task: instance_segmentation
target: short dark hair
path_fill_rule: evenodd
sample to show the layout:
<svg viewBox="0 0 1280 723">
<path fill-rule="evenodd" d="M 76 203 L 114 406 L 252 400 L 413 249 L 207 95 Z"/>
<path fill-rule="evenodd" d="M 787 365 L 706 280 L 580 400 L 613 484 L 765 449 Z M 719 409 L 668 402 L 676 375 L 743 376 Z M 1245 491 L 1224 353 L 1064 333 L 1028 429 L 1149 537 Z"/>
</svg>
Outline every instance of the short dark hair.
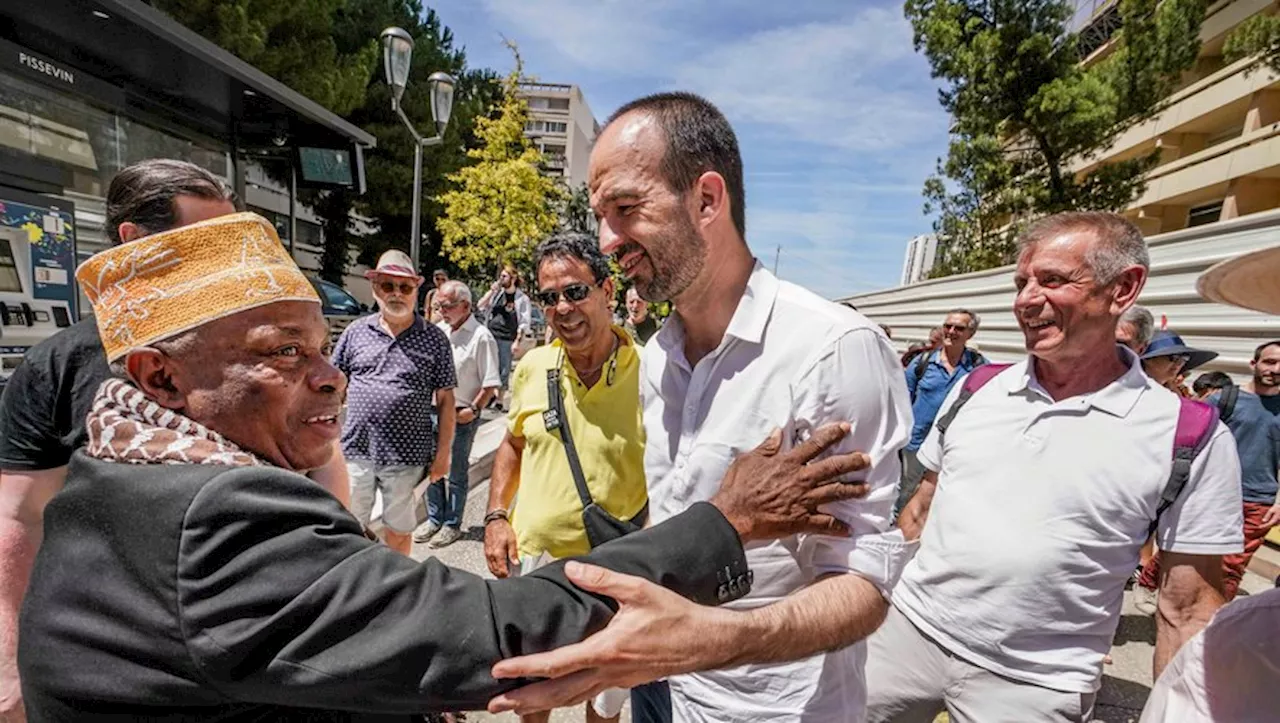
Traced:
<svg viewBox="0 0 1280 723">
<path fill-rule="evenodd" d="M 227 200 L 238 207 L 236 196 L 226 182 L 200 166 L 184 161 L 169 159 L 151 159 L 139 162 L 122 169 L 112 180 L 107 191 L 106 208 L 107 235 L 113 245 L 120 245 L 119 226 L 123 223 L 132 221 L 150 235 L 172 229 L 176 223 L 175 197 L 186 195 L 212 200 Z"/>
<path fill-rule="evenodd" d="M 1202 395 L 1208 391 L 1214 389 L 1221 389 L 1235 385 L 1230 376 L 1223 372 L 1219 371 L 1211 371 L 1199 375 L 1193 382 L 1192 387 L 1195 394 Z"/>
<path fill-rule="evenodd" d="M 592 272 L 596 283 L 601 283 L 611 275 L 608 258 L 600 251 L 598 243 L 593 237 L 578 233 L 562 233 L 551 236 L 538 246 L 534 256 L 535 275 L 545 260 L 551 258 L 569 258 L 584 262 Z"/>
<path fill-rule="evenodd" d="M 1263 351 L 1269 347 L 1277 345 L 1280 345 L 1280 339 L 1268 341 L 1258 346 L 1254 352 L 1252 361 L 1255 362 L 1259 361 Z"/>
<path fill-rule="evenodd" d="M 729 197 L 733 223 L 739 234 L 745 238 L 745 196 L 742 159 L 736 135 L 728 121 L 718 108 L 704 98 L 689 92 L 666 92 L 649 95 L 627 103 L 613 113 L 605 123 L 606 128 L 620 117 L 632 112 L 644 113 L 655 119 L 665 136 L 666 150 L 660 166 L 664 180 L 673 191 L 682 194 L 690 190 L 699 176 L 708 171 L 714 171 L 724 177 Z"/>
</svg>

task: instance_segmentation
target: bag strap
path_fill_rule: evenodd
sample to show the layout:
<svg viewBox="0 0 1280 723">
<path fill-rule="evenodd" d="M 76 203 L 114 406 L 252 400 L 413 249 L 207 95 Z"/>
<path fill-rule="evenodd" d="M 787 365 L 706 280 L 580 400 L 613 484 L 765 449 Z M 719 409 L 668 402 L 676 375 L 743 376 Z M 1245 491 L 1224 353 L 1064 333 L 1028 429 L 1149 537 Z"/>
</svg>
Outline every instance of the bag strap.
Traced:
<svg viewBox="0 0 1280 723">
<path fill-rule="evenodd" d="M 1239 395 L 1239 388 L 1233 384 L 1224 388 L 1219 396 L 1217 404 L 1219 412 L 1219 419 L 1225 423 L 1230 420 Z"/>
<path fill-rule="evenodd" d="M 1189 480 L 1192 463 L 1207 445 L 1212 437 L 1218 422 L 1218 409 L 1205 403 L 1181 397 L 1173 447 L 1171 472 L 1157 507 L 1156 514 L 1149 527 L 1148 536 L 1156 532 L 1161 515 L 1176 501 Z"/>
<path fill-rule="evenodd" d="M 986 363 L 974 369 L 966 375 L 961 383 L 961 392 L 945 414 L 935 422 L 940 436 L 944 435 L 958 412 L 978 390 L 1011 365 L 1003 364 Z"/>
<path fill-rule="evenodd" d="M 554 419 L 545 416 L 544 421 L 549 431 L 554 428 L 559 431 L 579 497 L 585 511 L 593 502 L 572 436 L 565 411 L 560 380 L 560 370 L 558 366 L 556 368 L 547 370 L 547 385 L 549 412 L 554 413 Z"/>
</svg>

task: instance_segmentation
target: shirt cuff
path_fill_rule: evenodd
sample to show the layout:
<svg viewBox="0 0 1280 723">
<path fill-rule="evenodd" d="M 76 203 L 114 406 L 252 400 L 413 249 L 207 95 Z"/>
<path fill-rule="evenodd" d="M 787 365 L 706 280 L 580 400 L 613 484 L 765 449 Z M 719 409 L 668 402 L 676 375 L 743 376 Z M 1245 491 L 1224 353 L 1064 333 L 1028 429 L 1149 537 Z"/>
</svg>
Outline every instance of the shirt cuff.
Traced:
<svg viewBox="0 0 1280 723">
<path fill-rule="evenodd" d="M 1244 552 L 1243 539 L 1229 542 L 1223 541 L 1178 541 L 1168 542 L 1157 534 L 1159 548 L 1168 552 L 1184 554 L 1207 555 L 1230 555 Z"/>
<path fill-rule="evenodd" d="M 899 528 L 884 532 L 857 536 L 850 538 L 824 538 L 814 553 L 813 568 L 818 575 L 833 573 L 854 573 L 874 584 L 886 600 L 891 600 L 891 593 L 906 566 L 915 553 L 920 541 L 907 541 Z"/>
</svg>

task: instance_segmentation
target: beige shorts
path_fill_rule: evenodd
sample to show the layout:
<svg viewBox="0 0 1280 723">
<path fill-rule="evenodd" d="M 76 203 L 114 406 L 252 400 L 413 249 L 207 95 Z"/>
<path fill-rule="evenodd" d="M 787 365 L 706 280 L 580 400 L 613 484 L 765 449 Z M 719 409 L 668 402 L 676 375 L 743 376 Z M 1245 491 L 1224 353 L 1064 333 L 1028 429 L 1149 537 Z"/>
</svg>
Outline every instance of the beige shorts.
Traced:
<svg viewBox="0 0 1280 723">
<path fill-rule="evenodd" d="M 605 718 L 616 718 L 620 713 L 624 704 L 630 697 L 630 689 L 610 688 L 599 693 L 592 701 L 592 706 L 597 714 Z M 545 554 L 535 557 L 521 557 L 518 575 L 525 576 L 542 567 L 555 561 L 557 559 Z"/>
</svg>

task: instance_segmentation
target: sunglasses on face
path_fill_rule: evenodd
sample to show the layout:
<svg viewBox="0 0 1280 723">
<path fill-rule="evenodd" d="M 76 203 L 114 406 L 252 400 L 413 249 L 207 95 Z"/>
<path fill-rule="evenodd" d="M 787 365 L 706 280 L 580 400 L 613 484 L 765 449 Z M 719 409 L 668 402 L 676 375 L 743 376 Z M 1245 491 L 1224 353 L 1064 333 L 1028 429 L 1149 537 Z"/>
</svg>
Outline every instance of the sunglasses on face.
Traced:
<svg viewBox="0 0 1280 723">
<path fill-rule="evenodd" d="M 591 285 L 576 283 L 567 286 L 560 290 L 540 290 L 536 295 L 539 302 L 545 307 L 552 307 L 558 304 L 561 297 L 574 304 L 579 303 L 586 299 L 591 291 Z"/>
<path fill-rule="evenodd" d="M 959 332 L 968 331 L 968 325 L 952 324 L 944 324 L 943 328 L 948 331 Z"/>
<path fill-rule="evenodd" d="M 407 282 L 401 282 L 397 283 L 388 281 L 380 281 L 378 287 L 385 294 L 390 294 L 397 290 L 403 295 L 409 295 L 415 292 L 415 284 Z"/>
<path fill-rule="evenodd" d="M 451 309 L 458 306 L 463 302 L 455 301 L 449 302 L 435 302 L 431 305 L 434 310 Z"/>
</svg>

